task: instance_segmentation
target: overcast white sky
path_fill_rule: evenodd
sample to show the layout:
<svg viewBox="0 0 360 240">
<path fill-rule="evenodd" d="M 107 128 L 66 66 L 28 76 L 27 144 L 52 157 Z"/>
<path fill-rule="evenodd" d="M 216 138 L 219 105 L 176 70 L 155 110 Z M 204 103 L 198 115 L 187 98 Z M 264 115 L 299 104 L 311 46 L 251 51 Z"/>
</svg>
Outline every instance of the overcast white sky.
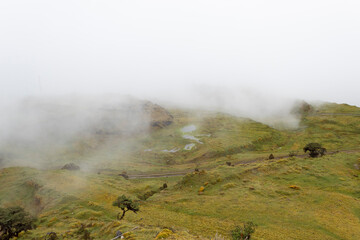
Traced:
<svg viewBox="0 0 360 240">
<path fill-rule="evenodd" d="M 209 84 L 212 90 L 219 88 L 241 93 L 247 88 L 257 92 L 311 100 L 321 100 L 360 105 L 360 1 L 332 0 L 291 1 L 287 0 L 242 1 L 218 0 L 145 1 L 129 0 L 63 0 L 59 1 L 39 0 L 0 0 L 0 93 L 3 100 L 10 97 L 43 94 L 48 95 L 74 93 L 125 93 L 139 96 L 182 97 L 197 92 L 189 89 L 206 89 Z"/>
</svg>

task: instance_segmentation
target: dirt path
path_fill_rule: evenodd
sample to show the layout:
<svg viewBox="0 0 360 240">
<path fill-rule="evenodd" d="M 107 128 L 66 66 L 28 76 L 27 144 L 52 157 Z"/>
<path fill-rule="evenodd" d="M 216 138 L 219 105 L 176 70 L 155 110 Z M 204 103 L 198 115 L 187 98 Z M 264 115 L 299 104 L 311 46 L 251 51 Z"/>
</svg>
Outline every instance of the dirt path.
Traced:
<svg viewBox="0 0 360 240">
<path fill-rule="evenodd" d="M 130 174 L 128 175 L 129 179 L 138 179 L 157 178 L 168 177 L 183 176 L 194 171 L 193 168 L 192 170 L 175 172 L 160 173 L 144 174 Z M 241 161 L 231 163 L 234 165 L 243 165 L 260 162 L 271 161 L 290 158 L 288 155 L 280 155 L 282 156 L 277 156 L 272 159 L 271 160 L 263 157 L 254 158 L 250 159 L 245 159 Z M 360 152 L 360 149 L 355 149 L 351 150 L 342 150 L 327 152 L 326 156 L 327 155 L 331 155 L 339 153 L 353 153 Z M 302 158 L 309 157 L 309 155 L 307 154 L 302 154 L 300 155 L 296 155 L 293 157 Z M 119 175 L 121 171 L 113 170 L 114 174 Z M 210 170 L 217 167 L 216 165 L 215 167 L 207 168 L 203 168 L 206 170 Z"/>
<path fill-rule="evenodd" d="M 183 176 L 192 171 L 183 171 L 181 172 L 171 172 L 167 173 L 151 174 L 146 174 L 128 175 L 130 180 L 131 179 L 136 179 L 153 178 L 172 177 L 177 176 Z"/>
<path fill-rule="evenodd" d="M 313 114 L 309 114 L 308 116 L 360 116 L 360 114 L 350 113 L 317 113 Z"/>
</svg>

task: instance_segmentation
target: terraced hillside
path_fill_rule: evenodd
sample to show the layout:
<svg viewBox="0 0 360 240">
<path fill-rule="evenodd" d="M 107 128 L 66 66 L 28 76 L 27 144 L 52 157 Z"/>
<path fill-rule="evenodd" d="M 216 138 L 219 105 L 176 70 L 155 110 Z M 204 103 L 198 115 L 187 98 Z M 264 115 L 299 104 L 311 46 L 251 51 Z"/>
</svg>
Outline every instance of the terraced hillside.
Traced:
<svg viewBox="0 0 360 240">
<path fill-rule="evenodd" d="M 360 109 L 349 105 L 327 104 L 302 114 L 299 129 L 276 129 L 258 122 L 221 113 L 173 109 L 168 110 L 172 118 L 172 123 L 129 135 L 103 134 L 79 135 L 47 155 L 39 155 L 41 167 L 8 167 L 0 170 L 0 207 L 21 206 L 38 217 L 37 228 L 22 234 L 18 239 L 42 239 L 49 232 L 56 232 L 60 239 L 81 239 L 85 228 L 94 239 L 113 239 L 117 231 L 126 232 L 126 239 L 155 239 L 159 232 L 168 229 L 172 231 L 162 232 L 169 239 L 211 239 L 217 234 L 230 240 L 230 231 L 237 225 L 250 221 L 258 225 L 252 239 L 360 239 Z M 140 202 L 140 211 L 136 214 L 128 212 L 122 221 L 116 219 L 119 209 L 112 206 L 112 202 L 122 193 Z M 328 149 L 328 155 L 318 158 L 310 158 L 303 155 L 302 149 L 308 142 L 318 142 Z M 81 167 L 80 171 L 59 170 L 66 162 L 73 162 Z M 3 148 L 3 159 L 8 156 L 9 149 Z M 130 178 L 126 179 L 120 175 L 124 170 Z M 271 160 L 267 159 L 271 153 L 276 157 Z M 289 158 L 289 151 L 296 155 Z M 160 189 L 165 182 L 168 187 Z M 49 156 L 49 164 L 45 163 Z"/>
</svg>

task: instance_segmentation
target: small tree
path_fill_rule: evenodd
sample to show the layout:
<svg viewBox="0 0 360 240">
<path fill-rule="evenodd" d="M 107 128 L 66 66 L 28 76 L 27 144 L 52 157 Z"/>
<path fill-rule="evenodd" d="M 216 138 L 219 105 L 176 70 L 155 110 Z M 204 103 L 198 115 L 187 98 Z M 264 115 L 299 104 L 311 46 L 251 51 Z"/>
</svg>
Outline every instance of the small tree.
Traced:
<svg viewBox="0 0 360 240">
<path fill-rule="evenodd" d="M 18 237 L 19 233 L 23 231 L 26 231 L 32 229 L 36 227 L 34 223 L 37 220 L 33 217 L 22 208 L 20 207 L 11 207 L 7 208 L 0 208 L 0 231 L 1 239 L 6 240 L 8 240 L 13 237 Z"/>
<path fill-rule="evenodd" d="M 326 148 L 323 148 L 321 144 L 317 143 L 308 143 L 303 149 L 306 154 L 307 151 L 311 152 L 309 153 L 310 157 L 314 158 L 320 156 L 318 155 L 322 156 L 325 155 L 326 151 Z"/>
<path fill-rule="evenodd" d="M 231 231 L 232 239 L 235 240 L 250 240 L 251 238 L 251 233 L 252 235 L 255 231 L 256 224 L 255 224 L 252 222 L 246 222 L 243 227 L 237 226 L 236 226 L 234 230 Z"/>
<path fill-rule="evenodd" d="M 135 213 L 137 213 L 139 210 L 139 205 L 138 203 L 133 201 L 124 195 L 121 196 L 120 196 L 113 202 L 113 206 L 115 206 L 122 209 L 122 211 L 123 211 L 121 216 L 119 219 L 120 212 L 117 217 L 120 221 L 121 220 L 124 218 L 126 212 L 128 211 L 132 211 Z"/>
</svg>

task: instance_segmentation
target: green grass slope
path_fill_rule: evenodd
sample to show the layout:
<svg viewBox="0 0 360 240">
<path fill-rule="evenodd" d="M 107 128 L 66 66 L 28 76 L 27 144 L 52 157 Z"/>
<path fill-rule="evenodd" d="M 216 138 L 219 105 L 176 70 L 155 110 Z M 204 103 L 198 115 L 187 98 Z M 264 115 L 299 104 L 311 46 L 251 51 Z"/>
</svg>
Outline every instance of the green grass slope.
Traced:
<svg viewBox="0 0 360 240">
<path fill-rule="evenodd" d="M 230 229 L 250 220 L 258 225 L 253 239 L 349 239 L 356 240 L 360 238 L 360 172 L 357 168 L 360 164 L 360 109 L 349 105 L 328 104 L 302 117 L 299 129 L 291 130 L 279 130 L 251 120 L 218 113 L 204 113 L 176 110 L 170 111 L 174 118 L 173 124 L 165 128 L 125 139 L 112 136 L 106 139 L 78 139 L 58 153 L 58 158 L 49 169 L 18 167 L 0 169 L 0 207 L 19 205 L 38 217 L 38 228 L 21 234 L 20 239 L 42 239 L 49 232 L 54 231 L 63 239 L 81 239 L 81 226 L 85 227 L 94 239 L 112 239 L 117 231 L 127 232 L 127 239 L 155 239 L 156 235 L 165 228 L 173 230 L 168 239 L 211 239 L 218 233 L 230 240 Z M 139 201 L 141 207 L 137 215 L 129 211 L 123 220 L 117 221 L 116 216 L 119 210 L 111 204 L 122 193 Z M 309 142 L 320 142 L 328 149 L 329 155 L 314 159 L 302 156 L 302 147 Z M 131 179 L 127 180 L 117 174 L 125 170 L 131 176 L 137 174 L 150 177 L 154 174 L 184 173 L 180 176 Z M 75 162 L 82 167 L 82 171 L 55 170 L 55 166 L 59 166 L 66 162 Z M 183 133 L 181 129 L 191 124 L 197 127 L 193 132 Z M 197 137 L 203 143 L 183 138 L 185 134 Z M 288 158 L 289 151 L 297 151 L 299 156 Z M 191 143 L 196 144 L 192 150 L 185 150 L 184 146 Z M 167 183 L 168 189 L 159 190 L 163 183 Z M 276 158 L 272 160 L 266 159 L 272 152 Z M 227 161 L 232 162 L 236 166 L 226 166 Z M 177 152 L 163 152 L 174 148 Z M 195 167 L 204 171 L 194 172 Z"/>
</svg>

